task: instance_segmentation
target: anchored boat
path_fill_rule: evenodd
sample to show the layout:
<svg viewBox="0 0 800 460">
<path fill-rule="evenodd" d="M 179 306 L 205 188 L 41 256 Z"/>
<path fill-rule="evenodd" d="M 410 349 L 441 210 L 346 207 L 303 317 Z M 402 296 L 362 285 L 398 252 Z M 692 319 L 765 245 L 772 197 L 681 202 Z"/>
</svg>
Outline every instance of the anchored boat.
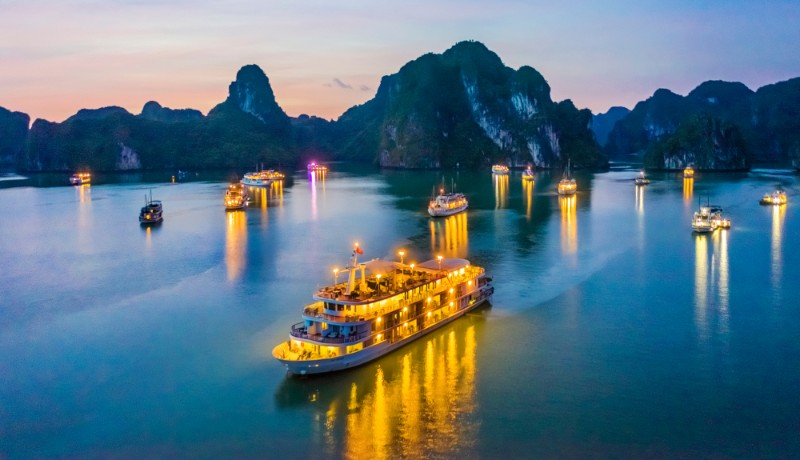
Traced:
<svg viewBox="0 0 800 460">
<path fill-rule="evenodd" d="M 731 221 L 729 218 L 722 216 L 723 209 L 716 205 L 709 205 L 707 204 L 694 213 L 692 221 L 692 231 L 698 233 L 711 233 L 718 229 L 727 229 L 731 227 Z"/>
<path fill-rule="evenodd" d="M 644 171 L 641 171 L 638 176 L 634 179 L 635 185 L 639 186 L 642 185 L 646 185 L 650 183 L 650 179 L 649 179 L 645 176 Z"/>
<path fill-rule="evenodd" d="M 271 169 L 266 171 L 250 172 L 246 173 L 241 181 L 242 184 L 250 186 L 261 187 L 268 187 L 272 182 L 283 179 L 285 175 L 279 172 Z"/>
<path fill-rule="evenodd" d="M 78 185 L 87 184 L 91 182 L 91 174 L 87 172 L 80 173 L 76 173 L 71 176 L 69 180 L 71 185 Z"/>
<path fill-rule="evenodd" d="M 762 198 L 759 203 L 762 205 L 783 205 L 787 203 L 787 199 L 785 191 L 779 189 L 769 194 L 765 194 Z"/>
<path fill-rule="evenodd" d="M 570 169 L 570 161 L 569 159 L 562 179 L 558 182 L 557 191 L 559 195 L 572 195 L 576 193 L 577 189 L 577 185 L 575 179 L 572 177 Z"/>
<path fill-rule="evenodd" d="M 318 290 L 313 296 L 314 302 L 303 309 L 301 322 L 291 326 L 289 340 L 277 345 L 272 352 L 273 356 L 283 364 L 290 373 L 301 375 L 333 372 L 364 364 L 388 353 L 462 316 L 490 299 L 494 291 L 491 278 L 483 268 L 471 265 L 468 260 L 441 257 L 418 264 L 407 264 L 376 259 L 363 263 L 358 263 L 358 255 L 364 253 L 356 243 L 349 266 L 344 271 L 334 270 L 334 284 Z M 346 282 L 338 283 L 338 274 L 346 276 Z"/>
<path fill-rule="evenodd" d="M 522 179 L 525 181 L 534 181 L 534 173 L 531 167 L 529 166 L 523 171 L 522 175 Z"/>
<path fill-rule="evenodd" d="M 444 185 L 439 190 L 439 194 L 432 197 L 429 202 L 428 211 L 429 215 L 433 217 L 440 217 L 453 215 L 466 210 L 468 207 L 468 201 L 463 193 L 456 193 L 455 191 L 447 192 L 446 193 Z"/>
<path fill-rule="evenodd" d="M 149 198 L 145 195 L 145 206 L 141 208 L 139 216 L 139 222 L 143 225 L 148 225 L 160 223 L 163 221 L 163 208 L 161 200 L 152 200 L 152 191 Z"/>
<path fill-rule="evenodd" d="M 507 166 L 498 164 L 499 165 L 493 165 L 492 168 L 492 173 L 495 174 L 501 175 L 505 175 L 509 173 L 509 169 Z"/>
</svg>

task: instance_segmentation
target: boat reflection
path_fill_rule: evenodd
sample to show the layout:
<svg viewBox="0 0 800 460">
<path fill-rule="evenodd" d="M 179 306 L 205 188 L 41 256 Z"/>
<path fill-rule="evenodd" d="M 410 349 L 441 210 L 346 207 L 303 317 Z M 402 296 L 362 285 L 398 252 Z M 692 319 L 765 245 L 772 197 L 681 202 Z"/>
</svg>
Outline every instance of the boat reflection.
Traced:
<svg viewBox="0 0 800 460">
<path fill-rule="evenodd" d="M 493 174 L 492 177 L 494 185 L 495 196 L 496 202 L 496 209 L 501 209 L 507 207 L 508 192 L 509 180 L 509 175 L 505 174 Z"/>
<path fill-rule="evenodd" d="M 308 171 L 309 184 L 311 195 L 311 206 L 312 220 L 317 220 L 318 215 L 317 200 L 317 187 L 319 186 L 324 197 L 325 192 L 325 180 L 326 170 L 318 169 Z"/>
<path fill-rule="evenodd" d="M 293 408 L 308 410 L 312 442 L 321 456 L 343 458 L 399 458 L 462 457 L 469 454 L 478 438 L 480 423 L 472 417 L 476 407 L 476 352 L 484 321 L 484 316 L 472 314 L 378 361 L 378 365 L 371 365 L 348 372 L 323 378 L 298 379 L 286 378 L 275 396 L 279 409 Z M 475 312 L 486 312 L 485 307 Z"/>
<path fill-rule="evenodd" d="M 443 218 L 433 219 L 429 219 L 429 224 L 431 236 L 431 254 L 439 254 L 449 258 L 466 258 L 468 254 L 468 212 L 462 212 L 457 214 Z"/>
<path fill-rule="evenodd" d="M 693 196 L 693 192 L 694 178 L 683 178 L 683 198 L 686 203 L 691 203 Z"/>
<path fill-rule="evenodd" d="M 575 254 L 577 251 L 577 195 L 563 195 L 558 197 L 561 214 L 561 242 L 563 254 Z"/>
<path fill-rule="evenodd" d="M 225 261 L 228 281 L 233 281 L 241 276 L 246 265 L 247 249 L 247 224 L 245 212 L 226 212 L 227 223 L 226 228 Z"/>
<path fill-rule="evenodd" d="M 700 338 L 705 341 L 709 338 L 709 315 L 713 314 L 716 321 L 718 334 L 726 336 L 728 332 L 729 318 L 729 290 L 728 229 L 722 229 L 710 235 L 695 235 L 695 322 Z M 713 245 L 709 263 L 709 237 Z"/>
<path fill-rule="evenodd" d="M 637 217 L 638 236 L 637 240 L 639 244 L 640 249 L 644 247 L 645 235 L 644 203 L 644 195 L 645 185 L 635 185 L 635 206 Z"/>
<path fill-rule="evenodd" d="M 82 184 L 75 188 L 78 196 L 78 201 L 81 203 L 91 203 L 91 184 Z"/>
<path fill-rule="evenodd" d="M 523 197 L 526 209 L 526 220 L 530 221 L 532 213 L 533 194 L 533 190 L 535 182 L 530 180 L 522 180 L 523 193 Z"/>
<path fill-rule="evenodd" d="M 635 188 L 635 207 L 637 214 L 642 215 L 644 214 L 644 191 L 645 187 L 641 185 L 637 185 Z"/>
<path fill-rule="evenodd" d="M 772 211 L 771 253 L 771 279 L 773 290 L 777 295 L 780 291 L 782 280 L 782 237 L 784 222 L 784 218 L 786 206 L 773 206 Z"/>
</svg>

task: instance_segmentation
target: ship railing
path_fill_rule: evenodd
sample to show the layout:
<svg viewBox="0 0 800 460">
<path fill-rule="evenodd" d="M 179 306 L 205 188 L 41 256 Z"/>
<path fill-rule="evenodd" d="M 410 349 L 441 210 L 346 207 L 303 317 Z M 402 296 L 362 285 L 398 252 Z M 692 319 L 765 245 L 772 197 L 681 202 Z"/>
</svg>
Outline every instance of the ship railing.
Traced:
<svg viewBox="0 0 800 460">
<path fill-rule="evenodd" d="M 354 333 L 345 335 L 341 334 L 332 334 L 328 335 L 316 334 L 309 334 L 303 323 L 299 323 L 292 326 L 289 334 L 293 337 L 312 340 L 316 342 L 336 344 L 350 343 L 359 341 L 373 333 L 369 331 L 358 333 Z"/>
</svg>

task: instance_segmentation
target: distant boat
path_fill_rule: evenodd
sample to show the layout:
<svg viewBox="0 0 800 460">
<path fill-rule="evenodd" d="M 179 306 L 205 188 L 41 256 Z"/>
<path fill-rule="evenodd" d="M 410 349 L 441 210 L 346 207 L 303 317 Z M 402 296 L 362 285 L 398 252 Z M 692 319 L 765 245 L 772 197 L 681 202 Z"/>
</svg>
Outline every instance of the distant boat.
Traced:
<svg viewBox="0 0 800 460">
<path fill-rule="evenodd" d="M 646 185 L 650 183 L 650 180 L 645 176 L 644 171 L 641 171 L 638 176 L 634 179 L 635 185 Z"/>
<path fill-rule="evenodd" d="M 139 222 L 143 225 L 148 225 L 160 223 L 163 221 L 163 208 L 161 200 L 152 200 L 152 191 L 149 200 L 146 194 L 145 199 L 145 206 L 141 208 L 139 216 Z"/>
<path fill-rule="evenodd" d="M 307 170 L 310 172 L 323 172 L 327 171 L 327 167 L 325 165 L 317 164 L 317 163 L 312 161 L 312 162 L 307 165 Z"/>
<path fill-rule="evenodd" d="M 762 205 L 783 205 L 787 203 L 787 199 L 786 194 L 783 190 L 778 189 L 770 194 L 765 194 L 762 198 L 759 203 Z"/>
<path fill-rule="evenodd" d="M 684 169 L 683 173 L 683 177 L 686 178 L 693 178 L 695 174 L 694 168 L 690 165 Z"/>
<path fill-rule="evenodd" d="M 285 176 L 281 173 L 271 169 L 266 171 L 250 172 L 246 173 L 241 181 L 242 184 L 250 186 L 263 187 L 269 186 L 272 182 L 283 179 Z"/>
<path fill-rule="evenodd" d="M 495 174 L 500 175 L 504 175 L 509 173 L 509 169 L 507 166 L 498 164 L 492 166 L 492 173 Z"/>
<path fill-rule="evenodd" d="M 692 230 L 697 233 L 711 233 L 718 229 L 727 229 L 731 227 L 731 220 L 723 216 L 723 209 L 716 205 L 711 205 L 707 204 L 694 213 L 692 221 Z"/>
<path fill-rule="evenodd" d="M 240 183 L 236 183 L 234 184 L 230 184 L 226 192 L 224 201 L 226 210 L 236 210 L 243 209 L 246 203 L 246 193 L 244 185 Z"/>
<path fill-rule="evenodd" d="M 87 184 L 91 182 L 91 174 L 87 172 L 83 172 L 79 173 L 75 173 L 69 178 L 70 184 L 74 185 L 78 185 Z"/>
<path fill-rule="evenodd" d="M 468 201 L 463 193 L 455 193 L 454 190 L 450 192 L 446 192 L 443 184 L 439 191 L 439 194 L 432 197 L 429 203 L 428 210 L 429 215 L 433 217 L 440 217 L 453 215 L 465 211 L 468 207 Z"/>
<path fill-rule="evenodd" d="M 572 195 L 576 193 L 577 189 L 577 185 L 575 179 L 571 176 L 570 165 L 570 161 L 569 159 L 562 179 L 558 182 L 557 190 L 559 195 Z"/>
<path fill-rule="evenodd" d="M 524 172 L 523 170 L 522 177 L 523 181 L 533 181 L 535 177 L 532 169 L 529 165 Z"/>
</svg>

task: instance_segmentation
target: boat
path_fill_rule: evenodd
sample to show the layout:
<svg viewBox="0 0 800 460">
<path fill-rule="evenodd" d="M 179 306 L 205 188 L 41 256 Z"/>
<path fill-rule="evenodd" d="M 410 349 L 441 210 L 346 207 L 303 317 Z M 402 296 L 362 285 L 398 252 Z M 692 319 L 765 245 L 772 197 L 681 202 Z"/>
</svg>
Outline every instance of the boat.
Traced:
<svg viewBox="0 0 800 460">
<path fill-rule="evenodd" d="M 770 194 L 764 194 L 764 195 L 759 202 L 762 205 L 783 205 L 787 203 L 787 199 L 786 194 L 783 190 L 778 189 Z"/>
<path fill-rule="evenodd" d="M 310 172 L 323 172 L 327 171 L 327 167 L 325 166 L 312 161 L 312 162 L 307 165 L 307 170 Z"/>
<path fill-rule="evenodd" d="M 683 173 L 683 177 L 686 178 L 693 178 L 695 174 L 694 168 L 690 165 L 684 169 Z"/>
<path fill-rule="evenodd" d="M 454 190 L 446 193 L 444 185 L 439 190 L 438 195 L 433 196 L 429 202 L 428 211 L 429 215 L 433 217 L 440 217 L 453 215 L 466 210 L 468 207 L 468 201 L 463 193 L 456 193 Z"/>
<path fill-rule="evenodd" d="M 70 176 L 69 180 L 71 185 L 78 185 L 87 184 L 91 182 L 91 174 L 87 172 L 80 173 L 76 173 Z"/>
<path fill-rule="evenodd" d="M 149 198 L 145 194 L 145 206 L 141 208 L 139 216 L 139 222 L 143 225 L 147 225 L 161 223 L 163 220 L 163 208 L 161 200 L 152 200 L 152 191 Z"/>
<path fill-rule="evenodd" d="M 646 185 L 650 183 L 650 179 L 646 178 L 644 171 L 641 171 L 638 176 L 634 179 L 635 185 Z"/>
<path fill-rule="evenodd" d="M 493 165 L 492 168 L 492 172 L 493 174 L 504 175 L 509 173 L 509 169 L 507 166 L 498 164 L 499 165 Z"/>
<path fill-rule="evenodd" d="M 523 171 L 522 175 L 522 179 L 525 181 L 533 181 L 535 177 L 534 178 L 534 173 L 531 167 L 529 166 Z"/>
<path fill-rule="evenodd" d="M 240 183 L 233 184 L 230 184 L 226 192 L 224 201 L 226 210 L 236 210 L 243 209 L 247 201 L 246 197 L 247 197 L 244 185 Z"/>
<path fill-rule="evenodd" d="M 244 175 L 241 183 L 248 186 L 265 187 L 269 186 L 272 182 L 283 179 L 285 176 L 281 173 L 271 169 L 257 172 L 249 172 Z"/>
<path fill-rule="evenodd" d="M 342 271 L 334 270 L 334 284 L 317 290 L 313 295 L 313 302 L 302 309 L 302 321 L 291 326 L 288 340 L 272 348 L 273 357 L 282 363 L 290 374 L 299 375 L 320 374 L 352 368 L 377 359 L 464 315 L 490 299 L 494 291 L 491 278 L 482 267 L 475 266 L 465 259 L 439 257 L 419 264 L 406 264 L 378 259 L 359 264 L 358 255 L 364 252 L 356 244 L 348 268 Z M 338 284 L 336 276 L 344 274 L 347 281 Z"/>
<path fill-rule="evenodd" d="M 577 185 L 575 179 L 571 176 L 570 167 L 570 160 L 568 160 L 567 166 L 565 170 L 564 174 L 562 178 L 559 182 L 557 187 L 557 191 L 559 195 L 572 195 L 576 193 L 577 189 Z"/>
<path fill-rule="evenodd" d="M 707 204 L 694 213 L 692 221 L 692 231 L 698 233 L 711 233 L 718 229 L 729 229 L 731 226 L 731 220 L 723 216 L 723 209 L 716 205 L 711 205 Z"/>
</svg>

